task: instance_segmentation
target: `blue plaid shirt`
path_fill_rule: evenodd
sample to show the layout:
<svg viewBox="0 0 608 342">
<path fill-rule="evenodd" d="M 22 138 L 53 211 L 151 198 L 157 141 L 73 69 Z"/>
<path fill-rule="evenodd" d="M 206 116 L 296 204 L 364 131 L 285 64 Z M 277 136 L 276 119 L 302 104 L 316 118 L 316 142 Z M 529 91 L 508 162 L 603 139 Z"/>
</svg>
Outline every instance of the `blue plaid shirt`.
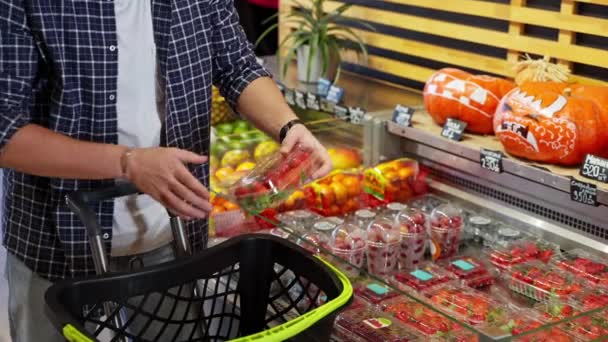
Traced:
<svg viewBox="0 0 608 342">
<path fill-rule="evenodd" d="M 117 144 L 117 122 L 116 101 L 118 62 L 114 6 L 112 0 L 28 0 L 22 1 L 0 0 L 0 149 L 4 146 L 18 129 L 29 123 L 34 123 L 79 140 L 113 144 Z M 214 83 L 233 106 L 246 86 L 255 78 L 269 75 L 257 62 L 238 20 L 232 0 L 152 0 L 153 26 L 162 80 L 166 87 L 166 130 L 164 138 L 168 145 L 207 155 L 209 148 L 211 87 Z M 5 169 L 4 182 L 4 245 L 35 272 L 50 280 L 94 274 L 85 228 L 64 203 L 64 195 L 77 190 L 92 190 L 114 185 L 114 180 L 94 181 L 38 177 Z M 112 237 L 113 201 L 106 201 L 96 206 L 108 253 Z M 205 247 L 207 236 L 207 221 L 188 223 L 188 234 L 195 250 Z M 202 165 L 191 170 L 204 184 L 208 184 L 208 165 Z"/>
</svg>

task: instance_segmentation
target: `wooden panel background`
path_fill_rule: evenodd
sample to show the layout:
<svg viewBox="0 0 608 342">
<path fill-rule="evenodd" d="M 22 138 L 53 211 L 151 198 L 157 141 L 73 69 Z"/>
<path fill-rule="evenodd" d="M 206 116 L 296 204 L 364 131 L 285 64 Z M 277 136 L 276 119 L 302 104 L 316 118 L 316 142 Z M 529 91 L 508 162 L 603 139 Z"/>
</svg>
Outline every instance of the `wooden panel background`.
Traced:
<svg viewBox="0 0 608 342">
<path fill-rule="evenodd" d="M 568 65 L 574 72 L 574 80 L 583 83 L 608 85 L 608 0 L 394 0 L 390 1 L 368 0 L 346 0 L 342 1 L 327 1 L 325 11 L 331 11 L 345 2 L 355 4 L 345 14 L 350 19 L 343 23 L 353 28 L 363 37 L 371 55 L 365 66 L 350 54 L 342 68 L 369 77 L 413 88 L 421 89 L 428 77 L 437 69 L 450 66 L 457 67 L 473 72 L 513 77 L 512 65 L 519 57 L 526 53 L 534 57 L 551 56 L 557 63 Z M 281 0 L 280 12 L 285 15 L 295 4 L 290 0 Z M 279 40 L 292 28 L 281 23 Z M 373 32 L 356 22 L 365 21 L 377 29 Z M 299 3 L 308 4 L 306 0 Z"/>
</svg>

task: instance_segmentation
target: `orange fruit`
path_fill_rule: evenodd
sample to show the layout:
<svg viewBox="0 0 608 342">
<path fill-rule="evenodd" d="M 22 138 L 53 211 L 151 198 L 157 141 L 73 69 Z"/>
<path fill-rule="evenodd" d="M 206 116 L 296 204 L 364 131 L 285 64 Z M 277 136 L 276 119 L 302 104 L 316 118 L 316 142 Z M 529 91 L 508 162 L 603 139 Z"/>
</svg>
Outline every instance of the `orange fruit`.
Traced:
<svg viewBox="0 0 608 342">
<path fill-rule="evenodd" d="M 398 175 L 401 180 L 405 180 L 411 176 L 412 174 L 413 176 L 413 169 L 409 168 L 402 168 L 398 170 Z"/>
<path fill-rule="evenodd" d="M 341 182 L 347 177 L 344 174 L 340 173 L 339 173 L 332 176 L 332 182 Z"/>
<path fill-rule="evenodd" d="M 361 183 L 357 176 L 348 176 L 342 182 L 346 189 L 347 189 L 349 197 L 353 197 L 358 196 L 361 192 Z"/>
<path fill-rule="evenodd" d="M 348 198 L 348 190 L 343 184 L 338 182 L 331 183 L 331 187 L 335 195 L 337 205 L 338 204 L 342 204 L 346 202 Z"/>
<path fill-rule="evenodd" d="M 224 209 L 227 211 L 238 210 L 239 208 L 239 206 L 231 202 L 227 201 L 226 200 L 223 204 Z"/>
<path fill-rule="evenodd" d="M 323 208 L 328 208 L 332 206 L 335 202 L 336 198 L 334 193 L 332 187 L 328 185 L 319 185 L 319 194 L 321 198 Z"/>
</svg>

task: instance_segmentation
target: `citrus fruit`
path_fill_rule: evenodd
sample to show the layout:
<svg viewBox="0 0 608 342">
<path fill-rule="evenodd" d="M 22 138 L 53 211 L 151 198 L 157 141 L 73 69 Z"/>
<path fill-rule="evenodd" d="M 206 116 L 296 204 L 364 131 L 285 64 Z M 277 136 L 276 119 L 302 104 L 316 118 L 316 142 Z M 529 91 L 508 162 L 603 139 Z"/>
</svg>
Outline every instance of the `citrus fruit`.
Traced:
<svg viewBox="0 0 608 342">
<path fill-rule="evenodd" d="M 357 177 L 353 176 L 347 176 L 342 182 L 347 190 L 348 192 L 349 197 L 353 197 L 358 196 L 361 192 L 361 186 L 360 181 Z"/>
<path fill-rule="evenodd" d="M 238 166 L 236 169 L 236 171 L 248 171 L 253 169 L 256 165 L 256 163 L 250 161 L 246 161 L 238 165 Z"/>
<path fill-rule="evenodd" d="M 342 204 L 346 202 L 348 198 L 348 191 L 346 187 L 341 183 L 337 182 L 331 183 L 331 187 L 335 195 L 337 205 L 338 204 Z"/>
<path fill-rule="evenodd" d="M 234 167 L 248 160 L 250 156 L 249 152 L 245 150 L 229 150 L 231 151 L 226 152 L 223 157 L 221 163 L 223 167 L 227 166 Z"/>
<path fill-rule="evenodd" d="M 258 144 L 255 149 L 254 152 L 254 159 L 258 162 L 262 159 L 271 154 L 279 150 L 280 149 L 280 145 L 276 142 L 271 140 L 267 141 L 264 141 Z"/>
<path fill-rule="evenodd" d="M 234 169 L 231 167 L 221 167 L 215 172 L 215 176 L 219 182 L 223 182 L 234 173 Z"/>
</svg>

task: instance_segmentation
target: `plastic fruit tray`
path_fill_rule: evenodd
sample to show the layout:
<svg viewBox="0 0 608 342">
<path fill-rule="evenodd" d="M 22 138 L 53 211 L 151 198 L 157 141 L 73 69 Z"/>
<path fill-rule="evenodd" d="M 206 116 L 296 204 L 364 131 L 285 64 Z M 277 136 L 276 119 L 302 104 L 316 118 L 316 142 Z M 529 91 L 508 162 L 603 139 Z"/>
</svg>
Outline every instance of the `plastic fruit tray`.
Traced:
<svg viewBox="0 0 608 342">
<path fill-rule="evenodd" d="M 525 240 L 515 240 L 517 241 L 508 242 L 503 244 L 499 243 L 494 243 L 487 249 L 485 251 L 491 263 L 498 268 L 504 270 L 516 265 L 532 260 L 536 259 L 547 263 L 560 247 L 556 245 L 542 240 L 531 241 Z"/>
<path fill-rule="evenodd" d="M 339 263 L 348 276 L 355 277 L 359 274 L 359 271 L 363 265 L 366 249 L 367 232 L 355 225 L 350 223 L 344 223 L 333 230 L 330 242 L 330 246 L 333 256 L 340 258 L 348 263 Z"/>
<path fill-rule="evenodd" d="M 426 248 L 428 238 L 427 233 L 427 221 L 426 216 L 421 210 L 412 208 L 405 208 L 395 216 L 395 221 L 398 225 L 401 232 L 401 244 L 398 261 L 399 261 L 399 269 L 403 271 L 417 267 L 423 259 Z"/>
<path fill-rule="evenodd" d="M 259 162 L 256 167 L 228 187 L 228 198 L 235 202 L 248 213 L 253 214 L 260 213 L 266 209 L 276 207 L 289 197 L 291 193 L 308 181 L 311 177 L 313 159 L 310 152 L 297 146 L 292 152 L 286 155 L 277 152 L 267 157 Z"/>
<path fill-rule="evenodd" d="M 444 204 L 435 208 L 431 214 L 430 223 L 430 228 L 431 252 L 433 260 L 443 259 L 453 257 L 458 253 L 459 243 L 464 230 L 463 221 L 461 210 L 449 204 Z"/>
<path fill-rule="evenodd" d="M 575 249 L 573 250 L 555 255 L 551 262 L 553 265 L 584 279 L 595 285 L 599 285 L 608 288 L 608 260 L 592 254 L 580 249 Z"/>
<path fill-rule="evenodd" d="M 387 277 L 391 275 L 397 266 L 401 235 L 399 230 L 393 221 L 386 218 L 378 218 L 368 225 L 367 232 L 367 269 L 370 274 L 382 277 Z"/>
<path fill-rule="evenodd" d="M 583 292 L 574 296 L 573 300 L 576 302 L 581 309 L 587 311 L 604 307 L 608 307 L 608 290 L 601 288 L 592 288 L 586 290 Z"/>
<path fill-rule="evenodd" d="M 372 304 L 377 304 L 385 300 L 387 300 L 400 295 L 399 293 L 391 288 L 385 284 L 371 280 L 367 280 L 360 283 L 356 286 L 354 291 L 356 295 L 367 301 Z"/>
<path fill-rule="evenodd" d="M 487 334 L 492 336 L 517 335 L 539 328 L 545 323 L 541 318 L 539 313 L 530 309 L 519 309 L 509 308 L 508 319 L 485 324 L 479 327 L 478 328 Z"/>
<path fill-rule="evenodd" d="M 335 323 L 336 335 L 343 341 L 352 341 L 356 338 L 370 342 L 398 342 L 421 341 L 420 337 L 416 333 L 397 322 L 394 318 L 369 308 L 358 308 L 360 309 L 349 310 L 344 312 L 338 316 Z"/>
<path fill-rule="evenodd" d="M 578 342 L 581 340 L 570 334 L 563 329 L 556 327 L 551 328 L 517 338 L 513 339 L 513 341 L 520 342 Z"/>
<path fill-rule="evenodd" d="M 513 266 L 507 276 L 508 285 L 511 290 L 537 301 L 542 301 L 551 298 L 567 299 L 571 296 L 582 292 L 583 286 L 572 275 L 538 261 L 532 261 L 524 264 Z"/>
<path fill-rule="evenodd" d="M 464 285 L 475 288 L 481 288 L 493 285 L 496 281 L 497 276 L 494 271 L 486 266 L 485 263 L 478 259 L 471 256 L 461 256 L 448 259 L 440 262 L 440 265 L 446 270 L 459 279 Z"/>
<path fill-rule="evenodd" d="M 380 164 L 372 168 L 365 170 L 364 175 L 364 191 L 385 204 L 392 202 L 405 202 L 409 200 L 413 197 L 414 193 L 411 185 L 417 177 L 419 170 L 419 166 L 417 161 L 410 159 L 399 159 Z"/>
<path fill-rule="evenodd" d="M 598 313 L 590 314 L 592 315 L 576 318 L 562 325 L 560 327 L 583 341 L 608 341 L 608 310 L 603 310 Z"/>
<path fill-rule="evenodd" d="M 431 303 L 441 310 L 471 325 L 478 325 L 486 323 L 491 324 L 495 322 L 503 322 L 509 320 L 507 304 L 491 297 L 487 294 L 468 287 L 448 284 L 431 290 L 425 293 Z"/>
<path fill-rule="evenodd" d="M 315 181 L 307 186 L 303 190 L 308 208 L 323 216 L 336 216 L 345 215 L 354 212 L 362 207 L 363 174 L 357 170 L 352 171 L 337 171 L 321 179 Z"/>
<path fill-rule="evenodd" d="M 541 318 L 545 321 L 550 322 L 560 321 L 573 316 L 580 314 L 582 312 L 579 306 L 573 302 L 558 300 L 548 300 L 534 305 L 534 309 L 541 314 Z"/>
<path fill-rule="evenodd" d="M 444 337 L 450 333 L 459 332 L 463 331 L 462 326 L 439 313 L 430 309 L 427 305 L 414 301 L 404 296 L 400 296 L 386 301 L 381 304 L 381 307 L 384 312 L 392 315 L 406 325 L 414 329 L 418 332 L 424 335 L 427 339 L 434 337 Z"/>
<path fill-rule="evenodd" d="M 439 285 L 444 284 L 455 279 L 451 274 L 439 266 L 429 262 L 422 264 L 414 270 L 402 272 L 397 272 L 393 277 L 395 285 L 404 290 L 416 293 L 420 291 L 423 291 Z"/>
</svg>

